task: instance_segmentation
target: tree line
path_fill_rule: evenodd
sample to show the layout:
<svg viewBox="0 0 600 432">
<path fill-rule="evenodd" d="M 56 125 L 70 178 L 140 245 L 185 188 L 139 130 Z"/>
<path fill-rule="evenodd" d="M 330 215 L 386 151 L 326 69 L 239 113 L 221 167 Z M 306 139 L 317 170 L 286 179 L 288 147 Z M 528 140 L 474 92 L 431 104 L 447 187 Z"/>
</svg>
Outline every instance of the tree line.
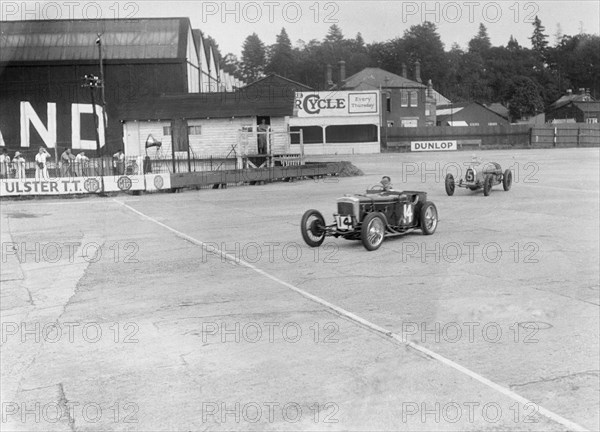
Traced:
<svg viewBox="0 0 600 432">
<path fill-rule="evenodd" d="M 499 102 L 507 106 L 514 120 L 540 113 L 569 89 L 577 92 L 579 88 L 589 89 L 595 99 L 600 98 L 600 36 L 591 34 L 563 35 L 558 25 L 552 46 L 540 19 L 536 16 L 530 38 L 532 48 L 523 47 L 512 35 L 505 46 L 492 46 L 486 27 L 482 24 L 465 49 L 454 43 L 447 51 L 434 23 L 428 22 L 412 26 L 401 36 L 383 42 L 365 43 L 360 32 L 353 38 L 346 38 L 337 24 L 332 25 L 323 40 L 297 41 L 293 46 L 284 27 L 273 45 L 266 46 L 255 33 L 248 36 L 243 43 L 241 60 L 231 53 L 219 58 L 220 66 L 229 73 L 249 83 L 269 73 L 275 73 L 318 89 L 326 88 L 325 77 L 326 64 L 330 64 L 336 69 L 339 60 L 345 60 L 347 77 L 367 67 L 378 67 L 401 76 L 404 66 L 408 72 L 408 78 L 413 79 L 415 63 L 419 60 L 423 82 L 431 80 L 435 89 L 455 103 L 473 101 L 485 104 Z"/>
</svg>

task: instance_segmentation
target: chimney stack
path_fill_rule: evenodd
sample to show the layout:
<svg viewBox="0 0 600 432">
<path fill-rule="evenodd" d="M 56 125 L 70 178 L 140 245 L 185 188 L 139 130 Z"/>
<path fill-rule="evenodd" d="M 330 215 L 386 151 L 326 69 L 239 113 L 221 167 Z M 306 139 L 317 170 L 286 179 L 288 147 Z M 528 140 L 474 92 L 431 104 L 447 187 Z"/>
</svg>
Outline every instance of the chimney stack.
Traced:
<svg viewBox="0 0 600 432">
<path fill-rule="evenodd" d="M 427 97 L 432 98 L 433 98 L 433 89 L 432 80 L 430 79 L 428 80 L 427 89 Z"/>
<path fill-rule="evenodd" d="M 415 64 L 415 81 L 419 83 L 421 83 L 422 82 L 420 74 L 420 62 L 417 60 Z"/>
<path fill-rule="evenodd" d="M 344 60 L 340 60 L 339 63 L 339 84 L 342 85 L 343 85 L 346 78 L 345 62 Z"/>
<path fill-rule="evenodd" d="M 407 78 L 407 67 L 405 63 L 402 63 L 402 77 Z"/>
<path fill-rule="evenodd" d="M 327 64 L 326 67 L 326 84 L 329 86 L 333 85 L 333 81 L 332 68 L 331 64 Z"/>
</svg>

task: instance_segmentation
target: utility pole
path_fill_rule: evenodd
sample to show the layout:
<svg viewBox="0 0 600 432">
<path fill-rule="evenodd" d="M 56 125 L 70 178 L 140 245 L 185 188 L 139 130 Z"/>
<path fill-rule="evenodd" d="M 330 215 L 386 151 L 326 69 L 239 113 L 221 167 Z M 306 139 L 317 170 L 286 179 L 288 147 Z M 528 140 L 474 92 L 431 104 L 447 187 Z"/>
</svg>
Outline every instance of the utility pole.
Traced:
<svg viewBox="0 0 600 432">
<path fill-rule="evenodd" d="M 98 33 L 97 35 L 96 44 L 98 47 L 99 61 L 100 77 L 101 99 L 102 97 L 103 114 L 104 130 L 107 131 L 107 121 L 106 123 L 107 115 L 105 93 L 105 84 L 103 62 L 102 42 L 101 38 L 102 34 Z"/>
<path fill-rule="evenodd" d="M 99 79 L 96 75 L 88 74 L 84 76 L 85 82 L 81 87 L 89 87 L 90 89 L 94 121 L 95 128 L 96 150 L 96 156 L 100 158 L 100 143 L 98 127 L 99 127 L 98 119 L 96 110 L 95 99 L 95 89 L 99 87 Z"/>
</svg>

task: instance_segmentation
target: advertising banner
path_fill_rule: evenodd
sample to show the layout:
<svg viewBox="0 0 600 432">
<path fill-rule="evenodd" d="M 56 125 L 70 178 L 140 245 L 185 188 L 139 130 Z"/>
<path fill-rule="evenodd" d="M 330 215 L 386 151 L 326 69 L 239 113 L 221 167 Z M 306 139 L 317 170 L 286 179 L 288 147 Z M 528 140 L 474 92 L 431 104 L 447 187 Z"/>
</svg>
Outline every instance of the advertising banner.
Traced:
<svg viewBox="0 0 600 432">
<path fill-rule="evenodd" d="M 294 114 L 298 117 L 308 118 L 315 117 L 340 117 L 374 115 L 379 113 L 378 91 L 324 91 L 322 92 L 296 92 L 295 99 Z"/>
<path fill-rule="evenodd" d="M 18 196 L 41 195 L 64 195 L 71 194 L 100 193 L 102 190 L 102 177 L 80 177 L 68 178 L 57 178 L 45 180 L 23 179 L 6 179 L 0 180 L 0 196 Z"/>
<path fill-rule="evenodd" d="M 145 183 L 143 175 L 117 175 L 113 176 L 103 176 L 104 190 L 106 192 L 118 192 L 141 191 L 145 189 Z"/>
<path fill-rule="evenodd" d="M 452 151 L 457 150 L 457 140 L 446 140 L 444 141 L 411 141 L 411 151 Z"/>
</svg>

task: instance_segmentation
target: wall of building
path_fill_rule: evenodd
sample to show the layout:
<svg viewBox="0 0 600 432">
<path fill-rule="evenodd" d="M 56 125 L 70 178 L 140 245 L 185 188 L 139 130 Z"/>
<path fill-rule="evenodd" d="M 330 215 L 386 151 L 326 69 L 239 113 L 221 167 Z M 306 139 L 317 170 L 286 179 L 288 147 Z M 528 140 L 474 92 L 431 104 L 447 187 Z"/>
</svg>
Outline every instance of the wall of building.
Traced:
<svg viewBox="0 0 600 432">
<path fill-rule="evenodd" d="M 225 155 L 231 151 L 232 147 L 236 147 L 237 152 L 257 153 L 256 117 L 235 117 L 237 118 L 188 119 L 188 127 L 200 126 L 200 134 L 189 134 L 189 142 L 192 155 L 198 157 Z M 150 134 L 157 140 L 163 143 L 158 153 L 156 148 L 150 148 L 147 153 L 152 157 L 172 158 L 172 140 L 170 135 L 165 135 L 165 129 L 171 126 L 171 121 L 128 121 L 123 124 L 123 134 L 125 142 L 125 153 L 129 156 L 145 155 L 145 142 Z M 288 117 L 272 117 L 271 121 L 273 153 L 282 153 L 286 151 L 288 139 L 287 132 Z M 241 137 L 241 130 L 249 130 L 245 139 Z M 187 152 L 176 152 L 176 156 L 187 157 Z M 244 151 L 243 142 L 247 143 Z"/>
<path fill-rule="evenodd" d="M 73 133 L 72 129 L 74 104 L 88 105 L 91 109 L 91 97 L 89 88 L 82 88 L 84 74 L 100 75 L 98 63 L 83 63 L 81 64 L 45 65 L 4 65 L 1 71 L 0 88 L 0 131 L 9 150 L 18 150 L 40 146 L 54 148 L 57 144 L 60 150 L 71 146 Z M 184 65 L 180 62 L 162 63 L 135 63 L 125 64 L 108 62 L 105 66 L 105 94 L 107 106 L 106 154 L 112 154 L 122 147 L 122 128 L 117 116 L 117 111 L 123 103 L 136 98 L 168 92 L 187 92 L 187 82 Z M 40 120 L 43 128 L 48 128 L 52 122 L 56 122 L 56 143 L 47 141 L 29 121 L 30 138 L 28 142 L 22 139 L 21 122 L 26 120 L 21 115 L 21 102 L 29 102 Z M 82 114 L 80 136 L 85 140 L 95 140 L 93 114 Z M 56 106 L 56 117 L 48 122 L 48 107 Z M 95 104 L 102 106 L 101 93 L 98 89 L 95 93 Z M 74 150 L 91 150 L 88 148 L 79 148 L 75 146 Z"/>
</svg>

